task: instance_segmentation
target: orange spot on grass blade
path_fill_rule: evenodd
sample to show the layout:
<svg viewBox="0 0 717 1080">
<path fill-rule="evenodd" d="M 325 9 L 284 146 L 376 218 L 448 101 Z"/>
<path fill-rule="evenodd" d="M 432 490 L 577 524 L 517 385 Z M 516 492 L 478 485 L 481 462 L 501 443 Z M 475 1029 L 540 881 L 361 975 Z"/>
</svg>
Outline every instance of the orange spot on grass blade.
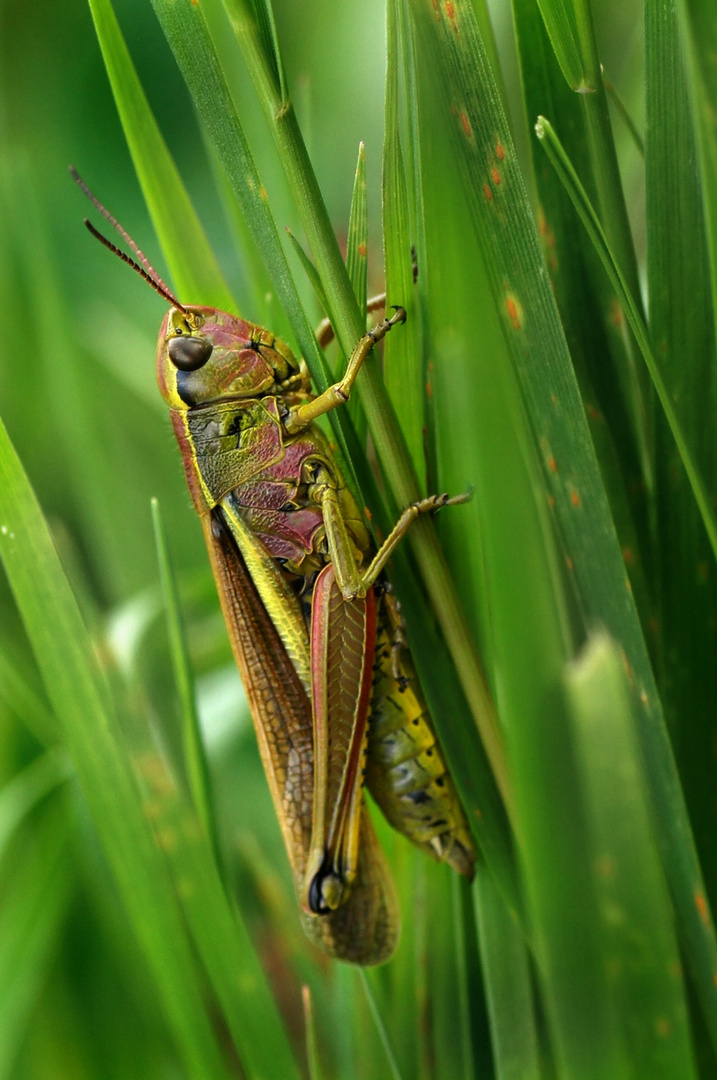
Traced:
<svg viewBox="0 0 717 1080">
<path fill-rule="evenodd" d="M 694 894 L 694 901 L 700 918 L 705 926 L 710 926 L 710 915 L 708 906 L 705 897 L 700 893 L 698 892 Z"/>
<path fill-rule="evenodd" d="M 548 466 L 551 471 L 556 473 L 558 468 L 555 458 L 551 455 L 548 459 Z"/>
<path fill-rule="evenodd" d="M 506 307 L 508 315 L 513 326 L 516 330 L 520 329 L 522 325 L 522 313 L 520 305 L 516 298 L 509 294 L 506 298 Z"/>
<path fill-rule="evenodd" d="M 491 173 L 493 180 L 496 185 L 499 185 L 501 181 L 501 176 L 498 170 L 494 168 Z"/>
<path fill-rule="evenodd" d="M 571 500 L 572 504 L 576 507 L 581 505 L 580 495 L 575 490 L 571 490 L 570 495 Z"/>
<path fill-rule="evenodd" d="M 485 197 L 489 201 L 493 199 L 493 194 L 490 186 L 486 183 L 483 188 Z"/>
<path fill-rule="evenodd" d="M 360 257 L 365 258 L 367 253 L 366 244 L 362 243 L 357 246 L 357 252 Z"/>
<path fill-rule="evenodd" d="M 464 132 L 467 138 L 470 138 L 472 134 L 472 130 L 469 118 L 468 117 L 465 112 L 461 112 L 461 123 Z"/>
</svg>

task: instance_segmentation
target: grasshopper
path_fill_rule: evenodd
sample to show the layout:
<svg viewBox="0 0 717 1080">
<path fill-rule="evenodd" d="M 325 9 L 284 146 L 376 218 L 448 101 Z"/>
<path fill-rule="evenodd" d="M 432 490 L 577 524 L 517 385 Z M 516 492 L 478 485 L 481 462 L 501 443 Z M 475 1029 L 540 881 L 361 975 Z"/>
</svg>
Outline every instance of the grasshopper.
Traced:
<svg viewBox="0 0 717 1080">
<path fill-rule="evenodd" d="M 432 495 L 408 507 L 377 551 L 327 440 L 314 421 L 347 401 L 360 367 L 374 346 L 406 315 L 400 307 L 361 338 L 351 354 L 342 380 L 315 396 L 305 366 L 270 332 L 224 310 L 180 304 L 126 232 L 72 171 L 80 187 L 133 251 L 137 262 L 85 222 L 94 236 L 142 275 L 170 305 L 158 336 L 157 375 L 160 392 L 168 406 L 194 507 L 200 518 L 227 628 L 249 702 L 264 767 L 292 870 L 304 928 L 312 942 L 337 958 L 365 965 L 386 961 L 396 948 L 400 922 L 392 881 L 364 802 L 364 783 L 390 823 L 421 848 L 471 877 L 476 855 L 463 809 L 443 759 L 403 638 L 398 605 L 381 579 L 386 562 L 417 516 L 463 499 Z"/>
</svg>

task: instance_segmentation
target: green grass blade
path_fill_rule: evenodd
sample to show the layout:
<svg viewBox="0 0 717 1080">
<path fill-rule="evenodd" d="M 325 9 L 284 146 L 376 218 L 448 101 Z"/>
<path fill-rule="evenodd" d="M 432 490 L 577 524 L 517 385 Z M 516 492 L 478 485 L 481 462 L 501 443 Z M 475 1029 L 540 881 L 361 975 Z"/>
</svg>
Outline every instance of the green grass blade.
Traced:
<svg viewBox="0 0 717 1080">
<path fill-rule="evenodd" d="M 36 672 L 16 648 L 3 641 L 0 650 L 0 696 L 4 702 L 31 730 L 42 745 L 51 746 L 58 740 L 58 724 L 37 684 Z"/>
<path fill-rule="evenodd" d="M 645 150 L 644 140 L 630 112 L 622 98 L 615 87 L 603 72 L 603 81 L 604 87 L 609 99 L 629 133 L 636 148 L 640 156 L 644 158 Z"/>
<path fill-rule="evenodd" d="M 304 1020 L 306 1035 L 306 1054 L 308 1066 L 309 1080 L 322 1080 L 322 1072 L 320 1066 L 318 1052 L 317 1035 L 310 989 L 306 984 L 302 988 L 302 1000 Z"/>
<path fill-rule="evenodd" d="M 529 955 L 524 937 L 508 911 L 490 876 L 480 865 L 475 876 L 474 895 L 482 969 L 489 1016 L 496 1080 L 540 1080 L 541 1076 Z"/>
<path fill-rule="evenodd" d="M 595 635 L 566 673 L 566 690 L 572 722 L 578 770 L 589 839 L 582 856 L 589 869 L 598 902 L 598 919 L 592 930 L 601 939 L 613 1006 L 619 1024 L 623 1060 L 629 1066 L 624 1075 L 683 1080 L 696 1076 L 678 948 L 676 942 L 670 900 L 659 857 L 623 664 L 617 648 L 605 635 Z"/>
<path fill-rule="evenodd" d="M 178 295 L 186 303 L 203 303 L 231 310 L 236 306 L 171 156 L 157 125 L 129 54 L 110 0 L 90 0 L 90 6 L 108 74 L 137 175 Z"/>
<path fill-rule="evenodd" d="M 715 102 L 717 98 L 717 75 L 715 71 L 714 56 L 717 49 L 717 29 L 711 0 L 681 0 L 677 7 L 680 43 L 685 58 L 688 90 L 696 131 L 708 248 L 710 256 L 713 322 L 717 315 L 717 195 L 717 123 L 715 119 Z"/>
<path fill-rule="evenodd" d="M 31 1031 L 42 991 L 52 972 L 52 967 L 67 910 L 72 880 L 69 817 L 58 799 L 44 815 L 10 865 L 2 863 L 2 887 L 0 891 L 0 921 L 2 928 L 0 939 L 0 1080 L 11 1080 L 18 1075 L 16 1058 L 21 1044 Z"/>
<path fill-rule="evenodd" d="M 462 1080 L 475 1080 L 473 1041 L 471 1028 L 470 999 L 468 972 L 469 952 L 465 921 L 466 914 L 464 900 L 468 887 L 467 883 L 454 874 L 451 878 L 451 890 L 453 935 L 455 958 L 458 1005 L 457 1027 L 463 1065 L 462 1072 Z"/>
<path fill-rule="evenodd" d="M 141 807 L 140 796 L 126 758 L 117 719 L 108 704 L 107 687 L 97 669 L 87 635 L 37 503 L 3 427 L 0 427 L 0 554 L 62 732 L 133 925 L 146 956 L 189 1075 L 196 1078 L 225 1077 L 226 1071 L 199 992 L 196 968 L 164 864 Z"/>
<path fill-rule="evenodd" d="M 2 859 L 6 848 L 20 825 L 39 802 L 55 788 L 66 781 L 72 774 L 71 764 L 65 753 L 57 749 L 51 749 L 38 757 L 6 783 L 0 791 L 0 859 Z"/>
<path fill-rule="evenodd" d="M 541 13 L 555 53 L 566 80 L 573 91 L 582 94 L 594 93 L 599 86 L 600 74 L 589 0 L 538 0 Z"/>
<path fill-rule="evenodd" d="M 402 1080 L 402 1075 L 400 1071 L 392 1045 L 371 984 L 371 980 L 366 970 L 359 968 L 358 975 L 366 996 L 370 1012 L 376 1027 L 386 1058 L 389 1073 L 393 1080 Z"/>
<path fill-rule="evenodd" d="M 368 246 L 368 220 L 365 146 L 361 142 L 359 152 L 350 208 L 346 256 L 346 268 L 356 299 L 360 311 L 365 311 L 367 306 Z M 348 405 L 348 412 L 355 430 L 359 444 L 365 447 L 367 428 L 366 421 L 358 395 L 353 395 Z"/>
<path fill-rule="evenodd" d="M 416 472 L 421 490 L 425 490 L 424 437 L 424 388 L 419 342 L 418 313 L 413 279 L 412 248 L 409 213 L 409 191 L 401 142 L 399 108 L 399 79 L 400 55 L 398 47 L 397 8 L 394 2 L 387 4 L 387 62 L 382 187 L 383 227 L 386 293 L 388 305 L 397 304 L 405 308 L 407 319 L 401 333 L 389 335 L 384 346 L 384 381 Z"/>
<path fill-rule="evenodd" d="M 208 786 L 208 770 L 200 731 L 195 688 L 184 628 L 181 618 L 176 582 L 171 563 L 158 500 L 153 498 L 151 505 L 161 582 L 174 676 L 180 704 L 183 758 L 182 762 L 193 802 L 206 834 L 214 841 L 215 831 L 213 815 Z"/>
<path fill-rule="evenodd" d="M 327 303 L 322 284 L 315 267 L 311 260 L 292 231 L 287 227 L 287 234 L 298 257 L 304 271 L 312 287 L 321 307 L 322 311 L 327 312 Z"/>
<path fill-rule="evenodd" d="M 365 310 L 367 298 L 368 213 L 367 206 L 366 163 L 364 143 L 360 143 L 350 208 L 347 243 L 346 262 L 347 272 L 353 288 L 359 310 Z"/>
<path fill-rule="evenodd" d="M 713 515 L 709 496 L 689 447 L 674 405 L 654 356 L 646 327 L 641 317 L 639 309 L 609 245 L 599 220 L 575 171 L 550 124 L 544 117 L 538 117 L 536 132 L 573 203 L 608 274 L 619 297 L 651 378 L 677 447 L 715 557 L 717 559 L 717 521 Z"/>
</svg>

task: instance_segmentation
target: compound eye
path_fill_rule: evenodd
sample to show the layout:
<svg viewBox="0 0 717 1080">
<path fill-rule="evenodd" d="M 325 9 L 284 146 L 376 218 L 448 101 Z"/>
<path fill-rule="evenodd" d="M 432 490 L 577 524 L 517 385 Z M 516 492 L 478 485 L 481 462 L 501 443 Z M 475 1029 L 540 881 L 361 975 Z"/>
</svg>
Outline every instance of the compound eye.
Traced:
<svg viewBox="0 0 717 1080">
<path fill-rule="evenodd" d="M 207 338 L 190 336 L 177 336 L 170 338 L 168 346 L 168 354 L 174 366 L 183 371 L 194 371 L 204 366 L 212 354 L 213 346 Z"/>
</svg>

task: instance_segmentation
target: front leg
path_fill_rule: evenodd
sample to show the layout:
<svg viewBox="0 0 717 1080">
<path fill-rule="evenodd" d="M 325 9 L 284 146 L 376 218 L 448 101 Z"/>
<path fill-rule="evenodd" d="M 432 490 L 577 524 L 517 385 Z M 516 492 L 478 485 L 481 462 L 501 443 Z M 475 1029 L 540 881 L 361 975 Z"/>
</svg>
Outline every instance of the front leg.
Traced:
<svg viewBox="0 0 717 1080">
<path fill-rule="evenodd" d="M 319 417 L 348 401 L 358 372 L 367 355 L 395 324 L 406 320 L 406 314 L 404 308 L 396 307 L 392 317 L 383 320 L 361 338 L 350 356 L 343 379 L 330 387 L 311 401 L 291 407 L 283 423 L 288 434 L 293 434 L 302 430 Z"/>
</svg>

